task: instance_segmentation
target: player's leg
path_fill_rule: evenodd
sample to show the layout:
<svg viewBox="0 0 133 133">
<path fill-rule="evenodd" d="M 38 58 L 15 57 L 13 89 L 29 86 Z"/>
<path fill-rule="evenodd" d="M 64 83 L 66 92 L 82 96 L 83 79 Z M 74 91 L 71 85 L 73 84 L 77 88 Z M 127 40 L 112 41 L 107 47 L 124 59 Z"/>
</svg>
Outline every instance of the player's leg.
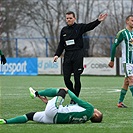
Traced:
<svg viewBox="0 0 133 133">
<path fill-rule="evenodd" d="M 26 115 L 21 115 L 23 116 L 18 116 L 13 118 L 7 119 L 0 119 L 0 124 L 14 124 L 25 123 L 30 120 L 32 119 L 28 119 L 30 118 Z M 33 113 L 32 112 L 32 114 L 33 114 Z"/>
<path fill-rule="evenodd" d="M 128 66 L 127 64 L 127 71 L 128 75 L 129 87 L 133 97 L 133 64 L 129 64 Z"/>
<path fill-rule="evenodd" d="M 124 79 L 124 83 L 122 88 L 120 94 L 119 100 L 117 106 L 119 107 L 126 108 L 128 106 L 124 105 L 124 103 L 123 102 L 128 89 L 129 84 L 128 77 L 125 77 Z"/>
<path fill-rule="evenodd" d="M 117 105 L 118 107 L 123 108 L 127 108 L 126 104 L 125 106 L 123 102 L 128 89 L 128 86 L 132 86 L 131 85 L 130 77 L 133 76 L 132 68 L 132 64 L 128 64 L 124 63 L 123 66 L 125 75 L 124 84 L 120 94 L 119 103 Z"/>
<path fill-rule="evenodd" d="M 56 96 L 57 92 L 58 94 L 59 89 L 55 88 L 48 88 L 44 90 L 37 91 L 35 90 L 31 87 L 29 88 L 30 94 L 30 95 L 33 99 L 34 98 L 40 95 L 41 96 L 45 96 L 52 97 Z"/>
<path fill-rule="evenodd" d="M 78 98 L 81 88 L 80 74 L 78 73 L 74 73 L 74 77 L 75 83 L 74 87 L 75 89 L 75 94 Z"/>
<path fill-rule="evenodd" d="M 79 51 L 75 51 L 73 54 L 73 58 L 72 59 L 73 65 L 74 79 L 74 92 L 77 97 L 79 96 L 81 88 L 81 84 L 80 77 L 84 69 L 83 66 L 83 51 L 81 50 L 77 50 Z M 75 103 L 72 99 L 70 103 L 72 104 L 76 104 Z"/>
<path fill-rule="evenodd" d="M 130 76 L 129 79 L 129 87 L 133 97 L 133 76 Z"/>
<path fill-rule="evenodd" d="M 74 91 L 73 84 L 71 80 L 72 68 L 72 67 L 71 63 L 66 61 L 66 63 L 64 60 L 63 65 L 63 72 L 64 80 L 66 87 L 70 90 L 75 93 Z"/>
<path fill-rule="evenodd" d="M 57 106 L 61 105 L 64 100 L 64 99 L 66 95 L 66 91 L 62 88 L 59 89 L 55 88 L 50 88 L 43 90 L 39 91 L 35 91 L 34 89 L 30 87 L 29 89 L 30 91 L 30 96 L 33 98 L 40 96 L 44 96 L 53 97 L 57 96 L 56 102 L 56 106 Z"/>
<path fill-rule="evenodd" d="M 71 80 L 71 75 L 73 72 L 73 65 L 71 59 L 73 56 L 73 51 L 67 51 L 67 53 L 66 51 L 64 55 L 63 68 L 63 72 L 64 82 L 67 88 L 73 92 L 76 93 L 74 91 L 73 84 Z"/>
<path fill-rule="evenodd" d="M 56 96 L 59 91 L 59 89 L 57 88 L 46 88 L 48 89 L 38 91 L 38 95 L 43 96 L 52 97 Z"/>
<path fill-rule="evenodd" d="M 62 104 L 66 95 L 66 91 L 62 88 L 59 89 L 55 88 L 51 88 L 39 91 L 35 91 L 34 89 L 30 87 L 29 89 L 30 91 L 30 96 L 33 98 L 37 97 L 42 96 L 54 97 L 57 96 L 55 105 L 57 106 L 58 109 L 58 106 Z"/>
<path fill-rule="evenodd" d="M 78 57 L 76 53 L 73 61 L 75 63 L 73 63 L 74 77 L 75 85 L 74 83 L 74 88 L 76 96 L 80 96 L 79 95 L 81 88 L 81 84 L 80 77 L 84 69 L 83 66 L 83 55 L 82 51 L 78 51 Z"/>
<path fill-rule="evenodd" d="M 73 89 L 73 84 L 71 80 L 70 81 L 71 75 L 73 72 L 72 64 L 67 62 L 64 62 L 63 65 L 63 72 L 64 80 L 66 87 L 70 90 L 75 94 L 76 94 L 75 91 L 74 87 Z M 72 100 L 71 99 L 70 104 L 74 104 L 76 103 Z"/>
<path fill-rule="evenodd" d="M 45 111 L 40 111 L 42 112 L 34 112 L 28 113 L 22 116 L 15 117 L 15 118 L 8 119 L 4 120 L 6 119 L 0 119 L 0 124 L 17 124 L 26 123 L 28 121 L 33 121 L 43 123 L 53 123 L 53 119 L 48 117 L 45 113 Z"/>
<path fill-rule="evenodd" d="M 125 63 L 123 65 L 125 76 L 124 83 L 122 88 L 120 94 L 119 100 L 117 106 L 121 108 L 127 108 L 126 104 L 125 106 L 123 102 L 125 98 L 125 96 L 127 92 L 129 84 L 128 78 L 130 69 L 131 69 L 131 66 Z"/>
<path fill-rule="evenodd" d="M 62 104 L 64 100 L 66 95 L 66 91 L 63 89 L 61 89 L 57 92 L 56 97 L 52 98 L 54 99 L 49 100 L 49 101 L 46 107 L 45 111 L 39 112 L 33 112 L 26 114 L 22 116 L 18 116 L 14 118 L 8 119 L 4 120 L 6 119 L 0 119 L 0 124 L 14 124 L 21 123 L 25 123 L 30 120 L 38 122 L 48 123 L 52 123 L 53 121 L 54 120 L 50 118 L 54 118 L 54 117 L 57 112 L 57 108 L 58 109 L 61 104 L 62 106 Z M 50 90 L 49 88 L 48 90 Z M 50 94 L 50 91 L 49 92 Z"/>
</svg>

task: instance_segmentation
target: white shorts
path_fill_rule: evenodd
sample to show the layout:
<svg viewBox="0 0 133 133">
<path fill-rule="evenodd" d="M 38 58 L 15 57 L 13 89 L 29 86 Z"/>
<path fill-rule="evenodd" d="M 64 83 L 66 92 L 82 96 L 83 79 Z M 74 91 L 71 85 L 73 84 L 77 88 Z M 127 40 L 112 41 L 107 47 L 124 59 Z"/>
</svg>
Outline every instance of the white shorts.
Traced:
<svg viewBox="0 0 133 133">
<path fill-rule="evenodd" d="M 125 77 L 133 76 L 133 64 L 125 63 L 123 65 L 124 69 Z"/>
<path fill-rule="evenodd" d="M 47 105 L 46 106 L 45 111 L 37 112 L 34 114 L 33 119 L 34 121 L 44 123 L 54 123 L 53 120 L 55 116 L 56 115 L 58 110 L 56 106 L 55 105 L 57 98 L 57 96 L 48 101 Z"/>
</svg>

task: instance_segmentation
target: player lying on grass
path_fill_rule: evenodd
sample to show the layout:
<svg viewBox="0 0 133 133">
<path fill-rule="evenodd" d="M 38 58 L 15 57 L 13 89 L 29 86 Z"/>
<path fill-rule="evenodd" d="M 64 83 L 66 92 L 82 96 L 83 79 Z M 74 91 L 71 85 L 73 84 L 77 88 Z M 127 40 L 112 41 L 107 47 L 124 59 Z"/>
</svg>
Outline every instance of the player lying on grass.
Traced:
<svg viewBox="0 0 133 133">
<path fill-rule="evenodd" d="M 28 113 L 24 115 L 9 119 L 0 119 L 0 124 L 12 124 L 21 123 L 25 123 L 30 120 L 33 121 L 43 123 L 65 124 L 76 123 L 84 123 L 90 120 L 95 123 L 100 123 L 102 120 L 103 115 L 102 114 L 99 110 L 95 109 L 94 108 L 91 104 L 78 98 L 75 94 L 66 88 L 57 89 L 55 88 L 51 88 L 39 91 L 36 91 L 30 87 L 29 89 L 30 91 L 30 96 L 33 98 L 37 97 L 41 99 L 46 105 L 45 111 L 38 112 L 34 112 Z M 64 100 L 67 93 L 70 97 L 70 98 L 74 100 L 77 104 L 71 104 L 64 106 L 62 104 Z M 49 100 L 45 97 L 54 97 L 50 100 Z"/>
</svg>

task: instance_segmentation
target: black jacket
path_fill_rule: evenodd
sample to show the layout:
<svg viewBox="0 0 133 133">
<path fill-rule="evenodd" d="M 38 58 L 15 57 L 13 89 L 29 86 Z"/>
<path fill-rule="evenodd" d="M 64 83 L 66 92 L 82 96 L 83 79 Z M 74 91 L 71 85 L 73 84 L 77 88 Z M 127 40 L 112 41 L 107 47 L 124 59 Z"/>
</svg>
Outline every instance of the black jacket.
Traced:
<svg viewBox="0 0 133 133">
<path fill-rule="evenodd" d="M 82 35 L 86 32 L 92 30 L 97 26 L 100 24 L 100 20 L 99 22 L 98 19 L 94 21 L 87 24 L 82 24 L 84 23 L 79 24 L 75 23 L 71 26 L 66 26 L 62 28 L 60 36 L 60 41 L 57 49 L 55 55 L 57 55 L 59 57 L 62 53 L 65 48 L 65 52 L 69 51 L 78 50 L 83 48 L 83 40 Z"/>
</svg>

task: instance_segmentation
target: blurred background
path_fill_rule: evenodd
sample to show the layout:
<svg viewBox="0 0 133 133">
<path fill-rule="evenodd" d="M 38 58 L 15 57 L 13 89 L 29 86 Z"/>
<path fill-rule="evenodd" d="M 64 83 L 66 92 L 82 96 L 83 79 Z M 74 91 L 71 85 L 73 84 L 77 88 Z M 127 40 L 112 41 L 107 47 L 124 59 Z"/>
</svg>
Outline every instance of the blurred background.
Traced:
<svg viewBox="0 0 133 133">
<path fill-rule="evenodd" d="M 110 48 L 113 42 L 115 36 L 118 31 L 124 28 L 125 24 L 125 20 L 126 16 L 133 13 L 133 0 L 1 0 L 0 5 L 0 42 L 1 48 L 7 57 L 29 57 L 33 56 L 38 57 L 53 57 L 56 49 L 59 42 L 59 37 L 61 28 L 66 25 L 65 20 L 65 13 L 68 11 L 74 11 L 77 19 L 77 23 L 88 23 L 96 19 L 100 13 L 108 12 L 108 18 L 100 25 L 93 30 L 88 32 L 84 35 L 85 51 L 85 56 L 88 57 L 102 57 L 100 56 L 109 57 L 110 55 Z M 117 55 L 119 58 L 120 54 L 120 48 L 118 48 Z"/>
<path fill-rule="evenodd" d="M 39 58 L 44 57 L 52 57 L 53 59 L 54 54 L 59 42 L 60 30 L 66 25 L 65 20 L 65 13 L 68 11 L 72 11 L 76 13 L 77 23 L 88 23 L 97 19 L 100 13 L 108 13 L 108 18 L 93 30 L 88 32 L 83 35 L 84 43 L 85 57 L 110 57 L 111 47 L 114 41 L 114 39 L 118 31 L 125 28 L 125 20 L 127 16 L 133 13 L 133 0 L 1 0 L 0 5 L 0 47 L 7 58 L 8 57 L 16 58 L 21 57 L 35 57 Z M 103 68 L 107 68 L 108 60 L 101 64 L 94 67 Z M 121 57 L 121 47 L 118 45 L 116 55 L 117 58 Z M 119 71 L 119 60 L 116 63 L 116 71 Z M 52 58 L 50 64 L 48 60 L 48 66 L 56 67 L 52 63 Z M 42 61 L 37 63 L 41 65 Z M 84 66 L 86 67 L 86 63 Z"/>
</svg>

